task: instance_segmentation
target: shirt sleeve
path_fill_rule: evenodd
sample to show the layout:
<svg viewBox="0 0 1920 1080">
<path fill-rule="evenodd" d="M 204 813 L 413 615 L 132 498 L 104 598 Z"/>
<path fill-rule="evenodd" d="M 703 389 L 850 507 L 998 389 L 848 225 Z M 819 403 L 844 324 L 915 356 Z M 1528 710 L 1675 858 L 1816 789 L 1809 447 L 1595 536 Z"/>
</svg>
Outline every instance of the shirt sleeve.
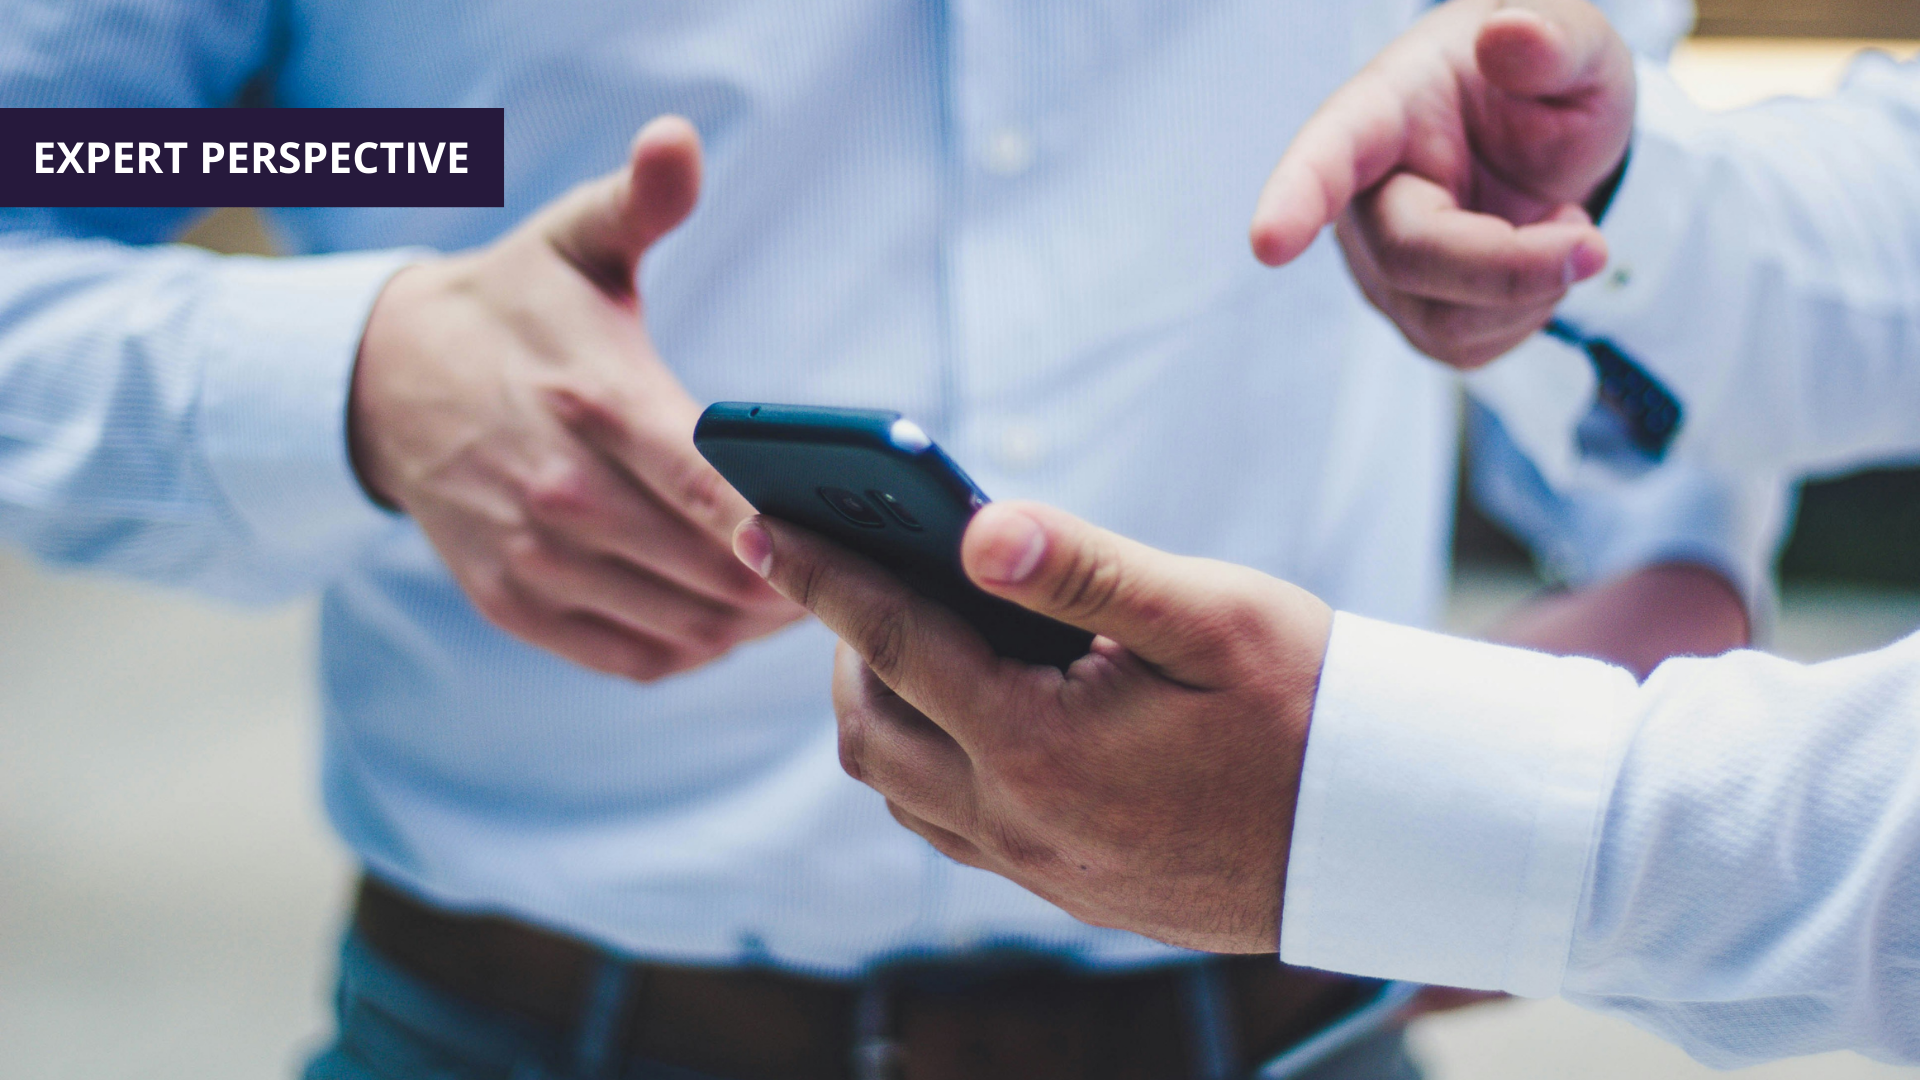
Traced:
<svg viewBox="0 0 1920 1080">
<path fill-rule="evenodd" d="M 1281 955 L 1287 963 L 1367 975 L 1536 996 L 1556 995 L 1563 980 L 1577 910 L 1610 783 L 1631 732 L 1632 674 L 1605 664 L 1456 639 L 1340 613 L 1336 617 L 1312 719 L 1293 831 L 1281 921 Z"/>
<path fill-rule="evenodd" d="M 1674 461 L 1641 474 L 1624 475 L 1600 468 L 1579 471 L 1572 481 L 1555 487 L 1533 460 L 1523 453 L 1496 411 L 1469 397 L 1467 424 L 1470 491 L 1477 506 L 1527 544 L 1549 578 L 1578 588 L 1607 581 L 1641 568 L 1664 563 L 1689 563 L 1713 568 L 1735 587 L 1741 597 L 1757 640 L 1769 631 L 1775 600 L 1771 571 L 1790 508 L 1787 482 L 1777 475 L 1717 468 L 1692 460 Z"/>
<path fill-rule="evenodd" d="M 325 580 L 393 520 L 362 494 L 346 454 L 346 404 L 358 342 L 373 300 L 388 277 L 417 253 L 400 252 L 280 260 L 222 257 L 162 243 L 185 223 L 191 209 L 0 208 L 0 535 L 56 562 L 103 568 L 236 598 L 273 599 Z M 246 86 L 270 77 L 277 29 L 272 4 L 249 0 L 210 6 L 160 0 L 0 0 L 0 106 L 206 107 L 230 104 Z"/>
<path fill-rule="evenodd" d="M 277 260 L 219 257 L 179 247 L 135 248 L 103 240 L 32 239 L 0 235 L 0 534 L 55 562 L 101 568 L 237 599 L 272 600 L 324 582 L 395 520 L 364 496 L 347 457 L 347 400 L 360 334 L 374 295 L 407 256 L 397 253 Z"/>
<path fill-rule="evenodd" d="M 1758 653 L 1667 662 L 1641 687 L 1620 669 L 1398 628 L 1342 614 L 1336 620 L 1309 738 L 1283 908 L 1282 954 L 1288 963 L 1571 1000 L 1628 1017 L 1719 1067 L 1842 1048 L 1898 1062 L 1920 1061 L 1920 744 L 1920 635 L 1875 653 L 1808 667 Z"/>
<path fill-rule="evenodd" d="M 1730 467 L 1822 471 L 1920 450 L 1920 363 L 1913 362 L 1920 335 L 1920 205 L 1912 179 L 1920 173 L 1920 63 L 1897 64 L 1880 53 L 1857 62 L 1839 95 L 1827 100 L 1782 99 L 1728 114 L 1703 112 L 1656 66 L 1643 63 L 1633 159 L 1603 226 L 1612 253 L 1608 271 L 1573 291 L 1560 314 L 1587 334 L 1612 340 L 1666 383 L 1685 408 L 1685 420 L 1672 453 Z"/>
</svg>

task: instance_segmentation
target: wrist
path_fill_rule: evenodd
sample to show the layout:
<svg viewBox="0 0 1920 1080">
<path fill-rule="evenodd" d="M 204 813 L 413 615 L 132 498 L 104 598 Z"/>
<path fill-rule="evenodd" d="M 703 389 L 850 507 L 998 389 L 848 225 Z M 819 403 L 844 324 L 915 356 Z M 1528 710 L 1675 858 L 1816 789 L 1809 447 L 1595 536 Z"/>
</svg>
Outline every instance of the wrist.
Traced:
<svg viewBox="0 0 1920 1080">
<path fill-rule="evenodd" d="M 357 351 L 349 391 L 347 415 L 347 439 L 351 466 L 364 492 L 375 503 L 389 510 L 401 510 L 391 448 L 385 436 L 395 422 L 389 391 L 394 386 L 395 372 L 416 344 L 416 329 L 428 293 L 432 290 L 434 260 L 404 266 L 389 279 L 374 301 Z"/>
<path fill-rule="evenodd" d="M 1597 226 L 1601 223 L 1611 206 L 1624 180 L 1631 163 L 1633 147 L 1630 141 L 1615 167 L 1609 174 L 1583 201 L 1583 206 L 1592 222 Z"/>
<path fill-rule="evenodd" d="M 1274 714 L 1280 729 L 1279 743 L 1285 754 L 1280 770 L 1279 830 L 1277 838 L 1276 924 L 1283 923 L 1289 866 L 1308 744 L 1335 623 L 1335 611 L 1315 594 L 1287 585 L 1280 607 L 1286 625 L 1295 628 L 1288 636 L 1295 643 L 1292 651 L 1277 664 L 1282 695 Z"/>
<path fill-rule="evenodd" d="M 389 526 L 392 519 L 367 499 L 350 463 L 346 426 L 353 369 L 372 303 L 397 270 L 420 255 L 410 249 L 279 259 L 228 257 L 214 262 L 210 287 L 191 328 L 205 357 L 194 420 L 197 443 L 223 496 L 263 550 L 307 581 L 324 579 L 369 538 Z"/>
<path fill-rule="evenodd" d="M 1343 614 L 1337 618 L 1320 690 L 1289 860 L 1281 954 L 1284 962 L 1367 975 L 1544 997 L 1559 992 L 1594 843 L 1615 769 L 1634 728 L 1632 677 L 1607 665 L 1456 639 Z"/>
</svg>

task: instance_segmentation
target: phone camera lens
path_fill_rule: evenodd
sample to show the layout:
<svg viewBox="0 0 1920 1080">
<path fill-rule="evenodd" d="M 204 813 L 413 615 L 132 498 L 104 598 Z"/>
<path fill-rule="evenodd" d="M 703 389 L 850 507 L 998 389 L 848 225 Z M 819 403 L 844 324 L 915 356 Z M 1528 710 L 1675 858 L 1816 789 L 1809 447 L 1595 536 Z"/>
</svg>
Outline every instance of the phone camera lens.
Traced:
<svg viewBox="0 0 1920 1080">
<path fill-rule="evenodd" d="M 886 519 L 861 496 L 851 491 L 836 487 L 824 486 L 818 489 L 818 494 L 840 517 L 862 528 L 884 528 Z"/>
<path fill-rule="evenodd" d="M 923 525 L 905 506 L 898 498 L 889 493 L 877 490 L 869 490 L 866 494 L 870 499 L 884 507 L 890 516 L 902 526 L 912 531 L 923 531 Z"/>
</svg>

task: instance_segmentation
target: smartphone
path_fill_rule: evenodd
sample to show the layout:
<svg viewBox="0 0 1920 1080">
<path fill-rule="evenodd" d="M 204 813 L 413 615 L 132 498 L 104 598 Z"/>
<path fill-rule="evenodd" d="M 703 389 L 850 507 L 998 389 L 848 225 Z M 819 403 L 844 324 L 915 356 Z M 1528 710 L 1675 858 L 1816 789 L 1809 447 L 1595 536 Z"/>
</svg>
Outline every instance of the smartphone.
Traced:
<svg viewBox="0 0 1920 1080">
<path fill-rule="evenodd" d="M 973 514 L 990 500 L 918 425 L 896 412 L 789 405 L 721 402 L 706 409 L 693 435 L 697 449 L 759 512 L 816 531 L 874 560 L 925 596 L 952 609 L 977 630 L 999 655 L 1034 664 L 1065 668 L 1089 651 L 1093 634 L 1037 614 L 982 591 L 966 577 L 960 559 L 961 539 Z"/>
</svg>

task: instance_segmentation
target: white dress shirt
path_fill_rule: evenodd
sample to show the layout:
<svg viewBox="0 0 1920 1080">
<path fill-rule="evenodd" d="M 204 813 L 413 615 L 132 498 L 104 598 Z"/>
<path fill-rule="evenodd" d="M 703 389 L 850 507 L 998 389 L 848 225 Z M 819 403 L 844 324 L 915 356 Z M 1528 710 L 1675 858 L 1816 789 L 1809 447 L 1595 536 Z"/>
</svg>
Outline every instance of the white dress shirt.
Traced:
<svg viewBox="0 0 1920 1080">
<path fill-rule="evenodd" d="M 1845 1047 L 1895 1061 L 1920 1062 L 1920 636 L 1868 655 L 1808 667 L 1755 653 L 1666 663 L 1642 686 L 1624 669 L 1456 640 L 1346 614 L 1337 616 L 1310 734 L 1283 912 L 1282 955 L 1288 961 L 1351 972 L 1567 998 L 1629 1017 L 1720 1066 Z M 1677 392 L 1690 416 L 1673 452 L 1680 459 L 1824 469 L 1920 451 L 1920 66 L 1865 61 L 1836 102 L 1781 102 L 1722 117 L 1701 113 L 1656 71 L 1646 71 L 1633 162 L 1607 223 L 1614 270 L 1570 300 L 1566 316 L 1622 345 Z M 1549 348 L 1499 363 L 1484 384 L 1563 483 L 1591 479 L 1565 447 L 1578 395 Z"/>
</svg>

